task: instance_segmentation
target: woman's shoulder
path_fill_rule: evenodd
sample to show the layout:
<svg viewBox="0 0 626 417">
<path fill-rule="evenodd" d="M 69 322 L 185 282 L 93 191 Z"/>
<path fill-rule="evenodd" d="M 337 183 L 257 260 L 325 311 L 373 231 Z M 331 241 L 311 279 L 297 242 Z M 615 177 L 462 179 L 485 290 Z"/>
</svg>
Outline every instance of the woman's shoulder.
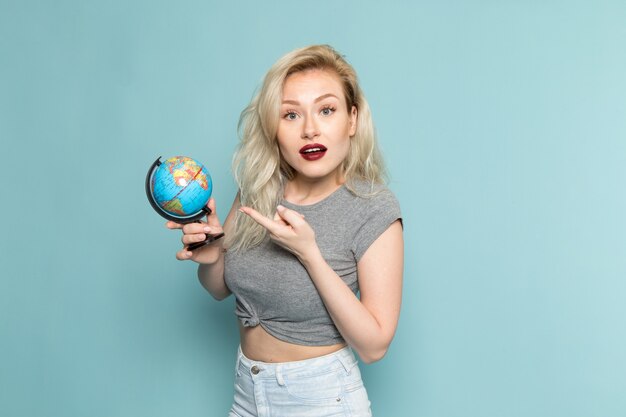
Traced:
<svg viewBox="0 0 626 417">
<path fill-rule="evenodd" d="M 359 223 L 363 221 L 369 221 L 372 216 L 387 218 L 401 218 L 401 211 L 399 202 L 395 194 L 390 190 L 386 184 L 378 183 L 373 183 L 363 180 L 345 182 L 342 191 L 336 200 L 334 206 L 337 211 L 340 207 L 350 213 L 351 222 Z"/>
<path fill-rule="evenodd" d="M 351 194 L 353 198 L 363 204 L 367 204 L 368 205 L 387 202 L 388 203 L 398 204 L 398 201 L 395 195 L 386 184 L 367 181 L 362 179 L 358 179 L 346 183 L 345 186 L 346 190 Z"/>
<path fill-rule="evenodd" d="M 354 196 L 352 210 L 346 220 L 347 227 L 355 232 L 352 238 L 352 250 L 356 259 L 359 260 L 373 241 L 379 237 L 393 223 L 398 220 L 402 221 L 402 215 L 399 203 L 394 193 L 390 190 L 386 184 L 372 184 L 365 181 L 359 181 L 352 184 L 350 191 Z"/>
</svg>

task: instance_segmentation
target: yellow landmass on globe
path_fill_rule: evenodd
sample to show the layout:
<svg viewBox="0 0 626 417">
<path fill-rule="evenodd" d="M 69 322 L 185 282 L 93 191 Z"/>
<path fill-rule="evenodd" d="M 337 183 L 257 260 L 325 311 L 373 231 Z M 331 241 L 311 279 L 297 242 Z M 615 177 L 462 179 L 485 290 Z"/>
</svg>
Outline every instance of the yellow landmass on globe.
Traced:
<svg viewBox="0 0 626 417">
<path fill-rule="evenodd" d="M 187 186 L 194 178 L 195 172 L 192 172 L 189 168 L 185 167 L 184 169 L 175 169 L 172 174 L 175 182 L 178 186 L 183 187 Z"/>
<path fill-rule="evenodd" d="M 202 172 L 201 172 L 196 176 L 195 180 L 204 190 L 208 189 L 208 181 L 206 175 Z"/>
<path fill-rule="evenodd" d="M 203 189 L 208 189 L 208 182 L 206 177 L 199 166 L 195 164 L 189 166 L 188 167 L 186 163 L 184 169 L 174 169 L 173 176 L 176 184 L 182 187 L 189 185 L 193 181 L 197 182 Z"/>
<path fill-rule="evenodd" d="M 194 160 L 190 158 L 181 158 L 182 163 L 172 164 L 169 168 L 175 182 L 175 184 L 181 187 L 185 187 L 195 180 L 204 190 L 208 189 L 208 181 L 206 176 L 202 171 L 202 166 L 200 165 Z"/>
</svg>

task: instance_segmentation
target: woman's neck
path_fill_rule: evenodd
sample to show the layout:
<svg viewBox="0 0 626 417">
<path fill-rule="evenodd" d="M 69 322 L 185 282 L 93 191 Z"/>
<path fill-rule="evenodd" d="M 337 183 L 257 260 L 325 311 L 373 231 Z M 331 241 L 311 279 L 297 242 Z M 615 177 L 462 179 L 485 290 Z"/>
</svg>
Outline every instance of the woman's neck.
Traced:
<svg viewBox="0 0 626 417">
<path fill-rule="evenodd" d="M 314 180 L 304 179 L 296 177 L 288 181 L 285 187 L 284 194 L 285 200 L 298 205 L 309 205 L 317 203 L 327 197 L 339 188 L 346 180 L 342 177 L 333 177 L 321 180 L 317 179 Z"/>
</svg>

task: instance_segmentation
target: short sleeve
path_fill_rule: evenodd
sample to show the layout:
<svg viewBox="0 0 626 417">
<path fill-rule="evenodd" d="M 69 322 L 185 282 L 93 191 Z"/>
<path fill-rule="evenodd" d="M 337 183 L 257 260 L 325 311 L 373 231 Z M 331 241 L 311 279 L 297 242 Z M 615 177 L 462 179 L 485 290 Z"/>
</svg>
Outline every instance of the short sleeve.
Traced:
<svg viewBox="0 0 626 417">
<path fill-rule="evenodd" d="M 356 260 L 359 261 L 373 242 L 397 220 L 402 221 L 400 207 L 397 199 L 393 193 L 388 189 L 384 189 L 371 197 L 363 198 L 363 203 L 357 213 L 360 225 L 356 231 L 353 242 L 352 249 Z"/>
</svg>

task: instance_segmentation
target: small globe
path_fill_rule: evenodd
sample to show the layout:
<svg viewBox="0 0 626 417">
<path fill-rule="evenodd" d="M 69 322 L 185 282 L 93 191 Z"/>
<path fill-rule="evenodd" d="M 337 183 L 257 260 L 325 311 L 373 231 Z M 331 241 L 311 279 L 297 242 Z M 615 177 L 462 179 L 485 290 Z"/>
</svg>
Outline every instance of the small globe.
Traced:
<svg viewBox="0 0 626 417">
<path fill-rule="evenodd" d="M 182 222 L 188 222 L 197 220 L 206 214 L 206 205 L 212 193 L 212 181 L 209 173 L 203 164 L 191 158 L 183 156 L 176 156 L 161 162 L 157 159 L 148 173 L 146 184 L 146 191 L 149 199 L 157 212 L 167 219 Z"/>
</svg>

